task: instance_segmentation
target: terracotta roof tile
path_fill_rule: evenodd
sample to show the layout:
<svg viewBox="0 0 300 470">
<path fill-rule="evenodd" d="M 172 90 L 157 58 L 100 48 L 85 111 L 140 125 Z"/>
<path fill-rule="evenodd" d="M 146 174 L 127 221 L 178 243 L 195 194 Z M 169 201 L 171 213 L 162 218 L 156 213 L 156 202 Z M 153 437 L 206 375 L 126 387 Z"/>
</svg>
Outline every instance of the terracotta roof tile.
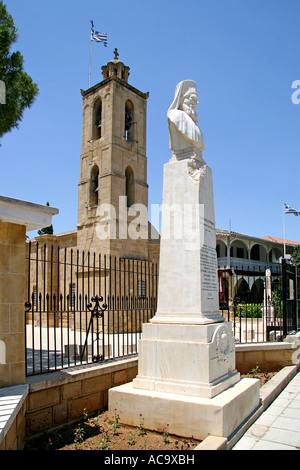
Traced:
<svg viewBox="0 0 300 470">
<path fill-rule="evenodd" d="M 264 240 L 270 241 L 278 243 L 280 243 L 284 244 L 284 239 L 276 237 L 268 236 L 264 236 L 266 237 L 260 237 Z M 295 246 L 300 245 L 300 242 L 293 241 L 289 240 L 285 240 L 286 244 Z"/>
</svg>

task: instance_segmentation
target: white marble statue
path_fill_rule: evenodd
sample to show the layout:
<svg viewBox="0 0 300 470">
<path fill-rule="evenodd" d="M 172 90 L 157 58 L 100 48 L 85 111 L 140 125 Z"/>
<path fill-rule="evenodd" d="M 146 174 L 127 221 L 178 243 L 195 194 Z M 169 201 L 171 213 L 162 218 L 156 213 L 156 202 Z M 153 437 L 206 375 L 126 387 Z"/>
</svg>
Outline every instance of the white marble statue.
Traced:
<svg viewBox="0 0 300 470">
<path fill-rule="evenodd" d="M 174 156 L 180 159 L 185 157 L 184 155 L 187 151 L 191 157 L 191 152 L 197 153 L 195 156 L 199 158 L 204 150 L 204 140 L 201 131 L 197 125 L 198 117 L 196 112 L 198 104 L 197 85 L 193 80 L 184 80 L 176 86 L 174 99 L 169 109 L 167 114 L 169 130 L 170 146 Z"/>
<path fill-rule="evenodd" d="M 145 429 L 160 430 L 168 423 L 170 433 L 181 436 L 192 436 L 203 441 L 208 435 L 223 437 L 235 436 L 242 425 L 260 407 L 259 380 L 248 378 L 241 379 L 235 365 L 235 344 L 232 326 L 220 313 L 219 300 L 212 170 L 204 161 L 201 154 L 204 149 L 203 135 L 197 125 L 196 111 L 198 100 L 195 81 L 187 80 L 177 84 L 174 100 L 168 112 L 169 133 L 172 158 L 164 164 L 158 291 L 156 315 L 149 322 L 143 324 L 142 337 L 139 341 L 138 374 L 132 382 L 110 389 L 108 402 L 111 416 L 116 408 L 123 423 L 138 426 L 140 421 L 139 410 L 142 410 Z M 182 229 L 179 235 L 177 230 L 180 225 Z M 181 215 L 176 211 L 179 207 Z"/>
</svg>

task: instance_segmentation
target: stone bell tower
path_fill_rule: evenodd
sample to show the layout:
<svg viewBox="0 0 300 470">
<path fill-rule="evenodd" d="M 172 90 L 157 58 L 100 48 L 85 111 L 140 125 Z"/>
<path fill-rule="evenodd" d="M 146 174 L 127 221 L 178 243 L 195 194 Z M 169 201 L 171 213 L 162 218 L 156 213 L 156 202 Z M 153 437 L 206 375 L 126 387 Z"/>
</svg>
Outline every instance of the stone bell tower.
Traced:
<svg viewBox="0 0 300 470">
<path fill-rule="evenodd" d="M 139 214 L 134 211 L 134 204 L 141 204 L 148 210 L 147 160 L 146 155 L 146 112 L 148 93 L 143 93 L 128 84 L 129 67 L 118 59 L 118 52 L 115 48 L 114 58 L 102 67 L 103 81 L 86 90 L 81 90 L 83 102 L 82 127 L 82 141 L 80 161 L 80 179 L 78 187 L 78 232 L 77 245 L 80 250 L 101 252 L 117 256 L 142 259 L 148 259 L 148 240 L 138 235 L 140 229 L 143 234 L 147 228 L 136 218 Z M 128 234 L 128 226 L 131 222 L 131 231 L 136 232 L 133 237 Z M 134 220 L 137 220 L 135 229 Z"/>
</svg>

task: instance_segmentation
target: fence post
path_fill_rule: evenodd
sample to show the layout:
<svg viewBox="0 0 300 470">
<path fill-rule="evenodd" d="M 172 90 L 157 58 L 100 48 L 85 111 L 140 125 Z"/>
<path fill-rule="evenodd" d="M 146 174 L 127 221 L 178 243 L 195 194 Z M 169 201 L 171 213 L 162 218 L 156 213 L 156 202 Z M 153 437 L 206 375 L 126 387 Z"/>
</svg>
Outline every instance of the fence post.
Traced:
<svg viewBox="0 0 300 470">
<path fill-rule="evenodd" d="M 299 267 L 295 266 L 295 296 L 296 314 L 296 323 L 295 321 L 296 330 L 297 332 L 300 328 L 299 319 L 299 304 L 298 293 L 299 281 L 300 273 L 298 273 L 298 268 Z"/>
<path fill-rule="evenodd" d="M 56 209 L 10 198 L 0 196 L 0 322 L 0 387 L 25 384 L 25 362 L 24 339 L 25 333 L 24 318 L 25 296 L 26 292 L 25 283 L 26 262 L 25 258 L 26 244 L 26 231 L 44 227 L 50 225 L 54 214 L 59 213 Z"/>
<path fill-rule="evenodd" d="M 287 336 L 287 280 L 286 263 L 286 259 L 282 258 L 282 291 L 283 311 L 283 336 Z"/>
</svg>

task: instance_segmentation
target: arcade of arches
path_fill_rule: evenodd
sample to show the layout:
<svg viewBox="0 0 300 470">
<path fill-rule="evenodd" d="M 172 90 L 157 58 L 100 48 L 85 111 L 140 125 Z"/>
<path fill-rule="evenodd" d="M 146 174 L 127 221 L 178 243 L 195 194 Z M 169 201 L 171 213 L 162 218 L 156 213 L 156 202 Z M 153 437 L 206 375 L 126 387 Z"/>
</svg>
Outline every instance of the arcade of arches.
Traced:
<svg viewBox="0 0 300 470">
<path fill-rule="evenodd" d="M 229 298 L 233 299 L 237 298 L 242 301 L 259 303 L 263 302 L 264 296 L 264 281 L 266 269 L 270 269 L 273 277 L 278 273 L 283 253 L 283 245 L 279 243 L 274 243 L 257 238 L 220 229 L 216 229 L 217 241 L 216 249 L 217 253 L 220 283 L 220 289 L 223 301 L 228 301 Z"/>
</svg>

